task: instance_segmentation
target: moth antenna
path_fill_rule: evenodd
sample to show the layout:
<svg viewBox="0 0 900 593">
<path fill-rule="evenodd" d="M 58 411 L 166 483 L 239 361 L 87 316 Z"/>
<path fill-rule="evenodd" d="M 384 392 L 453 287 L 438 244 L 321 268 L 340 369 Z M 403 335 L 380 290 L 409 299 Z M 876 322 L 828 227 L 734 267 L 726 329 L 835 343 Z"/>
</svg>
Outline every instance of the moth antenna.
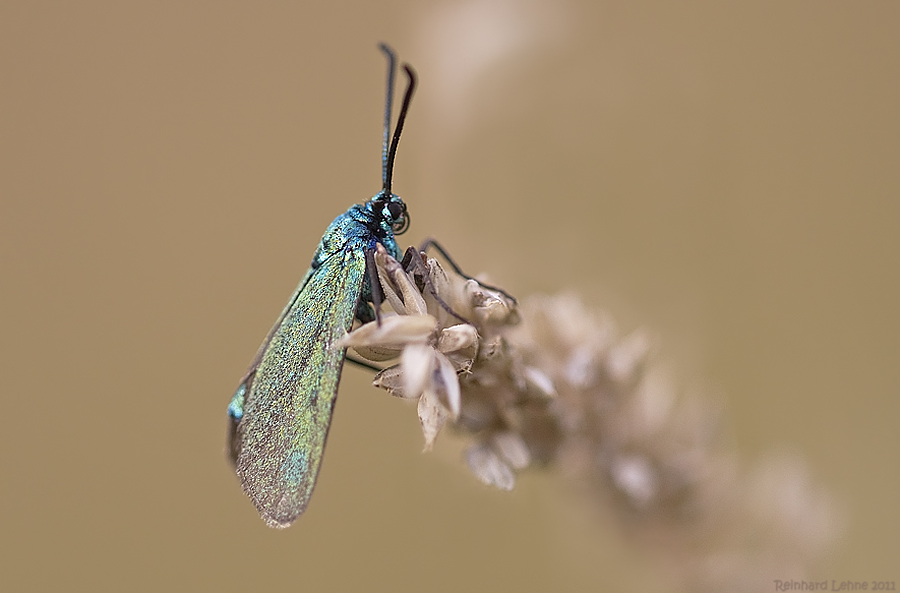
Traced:
<svg viewBox="0 0 900 593">
<path fill-rule="evenodd" d="M 387 153 L 387 159 L 385 163 L 383 194 L 389 198 L 391 193 L 393 168 L 399 141 L 411 100 L 417 84 L 417 76 L 414 70 L 407 64 L 403 64 L 403 68 L 407 76 L 408 81 L 397 123 L 393 134 L 393 138 Z"/>
<path fill-rule="evenodd" d="M 396 54 L 386 43 L 380 43 L 379 48 L 385 55 L 388 61 L 386 88 L 385 110 L 384 114 L 383 137 L 382 163 L 383 175 L 383 187 L 390 188 L 389 166 L 388 162 L 391 120 L 392 118 L 392 107 L 394 91 L 394 82 L 396 66 Z"/>
</svg>

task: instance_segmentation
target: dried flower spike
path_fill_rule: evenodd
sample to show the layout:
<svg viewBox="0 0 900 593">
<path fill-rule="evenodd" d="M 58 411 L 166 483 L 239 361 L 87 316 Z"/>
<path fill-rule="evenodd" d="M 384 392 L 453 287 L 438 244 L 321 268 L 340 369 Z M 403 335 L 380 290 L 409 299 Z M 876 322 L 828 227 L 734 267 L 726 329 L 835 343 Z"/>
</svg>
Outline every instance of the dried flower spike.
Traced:
<svg viewBox="0 0 900 593">
<path fill-rule="evenodd" d="M 480 481 L 507 491 L 514 487 L 516 473 L 534 464 L 557 466 L 611 502 L 636 540 L 657 542 L 670 566 L 676 566 L 684 589 L 694 591 L 766 591 L 772 574 L 803 576 L 803 568 L 822 549 L 835 522 L 827 496 L 804 479 L 794 479 L 781 460 L 763 467 L 752 476 L 742 474 L 734 455 L 720 439 L 720 408 L 698 400 L 680 397 L 652 366 L 653 339 L 640 330 L 620 338 L 610 318 L 590 311 L 573 295 L 531 297 L 519 307 L 512 299 L 473 280 L 446 273 L 438 262 L 422 254 L 424 264 L 407 271 L 380 247 L 374 259 L 390 312 L 384 313 L 381 322 L 359 326 L 342 341 L 370 361 L 398 360 L 376 375 L 373 383 L 400 398 L 416 400 L 427 451 L 448 423 L 473 439 L 464 456 L 471 471 Z M 803 465 L 793 460 L 794 475 L 803 475 Z"/>
</svg>

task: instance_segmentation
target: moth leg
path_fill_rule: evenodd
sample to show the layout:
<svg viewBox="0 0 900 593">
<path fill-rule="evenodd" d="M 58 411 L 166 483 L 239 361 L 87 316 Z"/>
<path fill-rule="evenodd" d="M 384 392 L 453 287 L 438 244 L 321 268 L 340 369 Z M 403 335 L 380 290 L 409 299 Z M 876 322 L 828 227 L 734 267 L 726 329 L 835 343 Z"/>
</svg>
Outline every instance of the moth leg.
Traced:
<svg viewBox="0 0 900 593">
<path fill-rule="evenodd" d="M 427 267 L 422 257 L 421 252 L 410 246 L 406 251 L 401 264 L 406 272 L 413 272 L 414 277 L 421 276 L 423 284 L 420 289 L 427 288 L 440 306 L 451 315 L 455 317 L 466 324 L 473 325 L 471 322 L 454 311 L 438 294 L 428 274 Z M 419 271 L 418 275 L 414 272 Z"/>
<path fill-rule="evenodd" d="M 346 362 L 352 363 L 362 368 L 376 372 L 380 372 L 384 370 L 384 368 L 370 363 L 360 359 L 355 358 L 355 356 L 350 356 L 349 351 L 345 358 Z"/>
<path fill-rule="evenodd" d="M 469 280 L 473 280 L 479 283 L 484 288 L 498 292 L 511 300 L 514 304 L 518 304 L 516 298 L 501 288 L 483 283 L 463 272 L 459 266 L 455 262 L 448 253 L 444 247 L 433 238 L 428 238 L 422 244 L 418 250 L 422 252 L 427 252 L 429 247 L 433 247 L 451 267 L 457 274 Z M 406 261 L 406 256 L 403 260 Z"/>
<path fill-rule="evenodd" d="M 382 288 L 378 277 L 374 259 L 374 249 L 366 249 L 365 254 L 367 281 L 364 285 L 357 306 L 355 316 L 361 323 L 367 323 L 373 321 L 377 321 L 379 328 L 381 323 L 380 307 L 384 300 Z M 373 306 L 370 306 L 370 301 Z"/>
</svg>

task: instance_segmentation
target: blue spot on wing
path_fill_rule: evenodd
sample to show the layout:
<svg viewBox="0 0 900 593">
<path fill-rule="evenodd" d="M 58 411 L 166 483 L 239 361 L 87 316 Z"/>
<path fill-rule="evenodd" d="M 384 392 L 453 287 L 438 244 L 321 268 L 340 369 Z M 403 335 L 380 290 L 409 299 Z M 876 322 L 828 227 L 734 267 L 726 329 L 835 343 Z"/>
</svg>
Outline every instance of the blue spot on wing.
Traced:
<svg viewBox="0 0 900 593">
<path fill-rule="evenodd" d="M 228 415 L 235 420 L 239 421 L 243 416 L 246 391 L 246 384 L 242 384 L 235 393 L 228 407 Z"/>
<path fill-rule="evenodd" d="M 302 481 L 304 475 L 309 472 L 309 458 L 308 451 L 298 448 L 291 451 L 282 466 L 281 470 L 288 482 L 293 482 L 297 483 Z"/>
</svg>

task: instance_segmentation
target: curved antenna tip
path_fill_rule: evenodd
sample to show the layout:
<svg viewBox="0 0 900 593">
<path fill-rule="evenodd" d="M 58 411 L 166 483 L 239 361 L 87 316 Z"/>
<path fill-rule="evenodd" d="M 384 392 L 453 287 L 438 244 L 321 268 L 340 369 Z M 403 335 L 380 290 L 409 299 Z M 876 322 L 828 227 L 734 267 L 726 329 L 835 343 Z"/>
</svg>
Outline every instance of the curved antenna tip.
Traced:
<svg viewBox="0 0 900 593">
<path fill-rule="evenodd" d="M 394 50 L 387 44 L 383 42 L 379 42 L 378 46 L 380 50 L 391 58 L 395 58 L 396 54 Z"/>
</svg>

